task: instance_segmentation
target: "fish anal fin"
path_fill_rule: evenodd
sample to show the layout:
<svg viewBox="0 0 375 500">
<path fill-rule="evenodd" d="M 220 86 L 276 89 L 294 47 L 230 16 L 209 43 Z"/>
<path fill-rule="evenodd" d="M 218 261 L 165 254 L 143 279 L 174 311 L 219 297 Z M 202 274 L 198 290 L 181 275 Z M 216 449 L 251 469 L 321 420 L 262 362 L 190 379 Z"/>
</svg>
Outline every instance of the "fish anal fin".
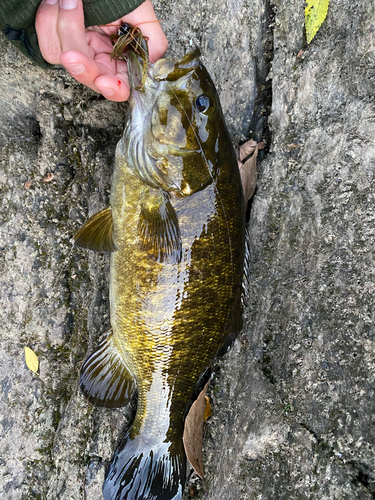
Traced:
<svg viewBox="0 0 375 500">
<path fill-rule="evenodd" d="M 108 207 L 91 216 L 74 236 L 75 244 L 80 247 L 97 251 L 111 252 L 117 250 L 117 248 L 114 240 L 112 212 L 110 207 Z"/>
<path fill-rule="evenodd" d="M 150 257 L 161 263 L 177 263 L 181 261 L 182 253 L 182 244 L 178 218 L 176 213 L 166 193 L 161 191 L 156 195 L 145 199 L 142 203 L 138 229 L 142 249 L 148 253 Z"/>
<path fill-rule="evenodd" d="M 86 360 L 81 368 L 80 381 L 80 388 L 87 400 L 92 404 L 100 407 L 117 408 L 125 406 L 129 401 L 136 387 L 135 380 L 115 346 L 113 340 L 112 332 L 110 331 L 104 337 L 95 350 Z"/>
</svg>

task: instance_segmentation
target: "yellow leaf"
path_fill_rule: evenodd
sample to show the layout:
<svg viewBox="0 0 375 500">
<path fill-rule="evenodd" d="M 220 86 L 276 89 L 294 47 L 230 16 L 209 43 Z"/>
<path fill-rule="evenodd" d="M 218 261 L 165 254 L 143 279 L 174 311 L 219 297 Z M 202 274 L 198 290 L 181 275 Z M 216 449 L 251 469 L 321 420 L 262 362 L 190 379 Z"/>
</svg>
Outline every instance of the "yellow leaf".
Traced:
<svg viewBox="0 0 375 500">
<path fill-rule="evenodd" d="M 321 25 L 325 19 L 328 11 L 329 0 L 306 0 L 305 15 L 305 23 L 306 31 L 307 43 L 310 43 L 319 29 Z"/>
<path fill-rule="evenodd" d="M 206 405 L 204 415 L 204 421 L 205 421 L 210 417 L 212 416 L 212 407 L 210 403 L 210 398 L 207 396 L 205 396 Z"/>
<path fill-rule="evenodd" d="M 39 361 L 37 356 L 34 352 L 33 350 L 26 346 L 25 347 L 25 359 L 27 367 L 32 371 L 32 372 L 37 373 L 39 365 Z"/>
</svg>

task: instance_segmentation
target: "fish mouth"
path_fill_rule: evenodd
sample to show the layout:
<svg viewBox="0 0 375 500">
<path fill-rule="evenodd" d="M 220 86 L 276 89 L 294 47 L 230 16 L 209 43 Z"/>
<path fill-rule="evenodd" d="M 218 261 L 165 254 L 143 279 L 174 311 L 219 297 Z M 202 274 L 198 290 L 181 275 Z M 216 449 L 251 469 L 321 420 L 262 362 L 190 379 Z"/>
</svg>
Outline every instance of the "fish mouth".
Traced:
<svg viewBox="0 0 375 500">
<path fill-rule="evenodd" d="M 143 57 L 135 51 L 131 50 L 128 53 L 127 57 L 129 82 L 131 91 L 138 90 L 143 90 L 144 85 L 146 78 L 152 74 L 152 79 L 156 81 L 164 81 L 166 80 L 172 82 L 180 79 L 186 76 L 197 68 L 199 64 L 200 50 L 196 47 L 194 50 L 187 54 L 178 61 L 174 61 L 164 58 L 160 59 L 153 64 L 150 63 L 147 56 Z M 152 66 L 152 73 L 149 73 L 149 66 Z"/>
<path fill-rule="evenodd" d="M 177 81 L 195 70 L 199 65 L 200 50 L 196 47 L 195 49 L 187 54 L 177 61 L 173 61 L 169 59 L 158 59 L 153 66 L 153 76 L 156 81 L 164 81 L 166 80 L 172 82 Z"/>
</svg>

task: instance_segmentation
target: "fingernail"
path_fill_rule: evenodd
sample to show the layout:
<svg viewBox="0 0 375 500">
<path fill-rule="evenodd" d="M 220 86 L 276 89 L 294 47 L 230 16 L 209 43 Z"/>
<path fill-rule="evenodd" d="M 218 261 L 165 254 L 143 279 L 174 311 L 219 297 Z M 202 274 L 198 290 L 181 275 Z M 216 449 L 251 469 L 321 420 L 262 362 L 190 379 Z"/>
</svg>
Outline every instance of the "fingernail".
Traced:
<svg viewBox="0 0 375 500">
<path fill-rule="evenodd" d="M 77 4 L 77 0 L 60 0 L 60 4 L 61 8 L 62 8 L 66 10 L 71 10 L 75 8 L 76 8 Z"/>
<path fill-rule="evenodd" d="M 68 71 L 73 75 L 78 75 L 84 72 L 85 71 L 85 67 L 83 64 L 79 63 L 75 64 L 70 64 L 65 66 Z"/>
<path fill-rule="evenodd" d="M 113 89 L 106 87 L 98 87 L 99 92 L 105 97 L 109 97 L 114 95 L 114 93 Z"/>
<path fill-rule="evenodd" d="M 58 0 L 44 0 L 45 4 L 51 5 L 55 5 L 56 4 Z"/>
</svg>

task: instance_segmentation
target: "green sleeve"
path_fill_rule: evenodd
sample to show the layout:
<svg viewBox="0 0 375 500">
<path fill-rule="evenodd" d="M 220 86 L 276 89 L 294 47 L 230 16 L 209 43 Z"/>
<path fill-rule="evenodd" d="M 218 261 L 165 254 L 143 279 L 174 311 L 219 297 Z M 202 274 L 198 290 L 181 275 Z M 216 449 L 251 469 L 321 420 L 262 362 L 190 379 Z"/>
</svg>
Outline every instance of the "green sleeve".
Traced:
<svg viewBox="0 0 375 500">
<path fill-rule="evenodd" d="M 11 42 L 24 54 L 40 66 L 47 68 L 53 67 L 44 60 L 40 52 L 35 27 L 35 18 L 37 10 L 41 0 L 0 0 L 0 29 Z M 83 0 L 85 19 L 85 25 L 89 26 L 103 24 L 107 24 L 114 21 L 131 12 L 141 4 L 145 0 Z"/>
</svg>

